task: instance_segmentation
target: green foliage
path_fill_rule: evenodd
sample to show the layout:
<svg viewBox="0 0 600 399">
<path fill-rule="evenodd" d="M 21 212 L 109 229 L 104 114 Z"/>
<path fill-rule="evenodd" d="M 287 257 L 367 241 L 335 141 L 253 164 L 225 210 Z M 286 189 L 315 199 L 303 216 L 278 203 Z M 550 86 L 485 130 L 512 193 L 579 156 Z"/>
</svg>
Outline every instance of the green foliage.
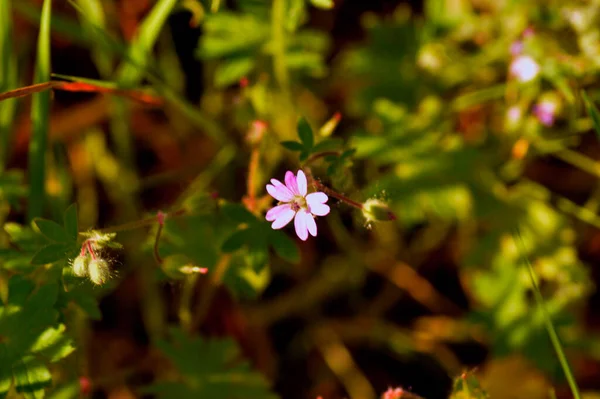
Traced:
<svg viewBox="0 0 600 399">
<path fill-rule="evenodd" d="M 37 288 L 24 278 L 16 276 L 10 279 L 8 283 L 8 301 L 0 306 L 0 389 L 0 396 L 4 396 L 13 382 L 16 391 L 23 394 L 27 398 L 44 398 L 44 388 L 51 383 L 51 376 L 48 367 L 48 363 L 52 363 L 62 359 L 70 354 L 74 349 L 72 342 L 65 334 L 65 326 L 57 322 L 59 314 L 55 308 L 58 295 L 58 284 L 46 284 Z"/>
<path fill-rule="evenodd" d="M 168 357 L 179 373 L 179 378 L 173 381 L 157 382 L 146 390 L 155 394 L 160 398 L 170 398 L 174 396 L 184 399 L 189 398 L 208 397 L 216 399 L 232 399 L 237 398 L 260 399 L 274 399 L 279 397 L 269 391 L 269 386 L 262 375 L 252 370 L 249 363 L 240 359 L 240 352 L 235 342 L 230 339 L 217 339 L 207 340 L 200 337 L 189 337 L 179 329 L 171 329 L 171 340 L 162 340 L 157 343 L 158 348 Z"/>
<path fill-rule="evenodd" d="M 477 378 L 474 373 L 469 372 L 465 372 L 460 376 L 455 378 L 453 384 L 453 389 L 451 394 L 450 399 L 488 399 L 489 395 L 482 388 Z"/>
<path fill-rule="evenodd" d="M 232 84 L 238 81 L 243 77 L 250 76 L 261 66 L 265 63 L 265 57 L 272 54 L 273 48 L 269 16 L 268 3 L 260 3 L 250 6 L 251 3 L 242 2 L 241 9 L 248 12 L 236 13 L 222 10 L 217 13 L 207 15 L 204 22 L 204 32 L 198 50 L 198 56 L 206 60 L 221 59 L 214 67 L 213 81 L 216 87 L 221 88 Z M 324 59 L 328 46 L 328 38 L 320 32 L 307 29 L 296 32 L 305 20 L 305 0 L 295 0 L 289 2 L 285 23 L 289 32 L 294 34 L 289 36 L 286 48 L 286 64 L 292 70 L 304 75 L 315 76 L 322 76 L 326 69 Z M 321 7 L 327 7 L 329 2 L 323 1 L 317 3 Z"/>
<path fill-rule="evenodd" d="M 29 175 L 28 220 L 41 216 L 43 210 L 45 197 L 46 155 L 47 136 L 49 131 L 50 94 L 47 90 L 42 92 L 33 94 L 31 111 L 32 127 L 32 137 L 29 148 Z M 35 77 L 35 83 L 42 83 L 50 80 L 50 32 L 52 0 L 44 0 L 40 23 L 40 29 L 38 38 Z"/>
</svg>

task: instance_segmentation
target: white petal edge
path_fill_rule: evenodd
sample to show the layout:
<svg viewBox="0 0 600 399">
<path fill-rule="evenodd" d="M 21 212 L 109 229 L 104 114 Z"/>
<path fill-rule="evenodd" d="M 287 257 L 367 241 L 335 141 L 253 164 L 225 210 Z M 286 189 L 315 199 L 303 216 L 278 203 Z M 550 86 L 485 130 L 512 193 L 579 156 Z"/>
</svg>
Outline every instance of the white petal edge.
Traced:
<svg viewBox="0 0 600 399">
<path fill-rule="evenodd" d="M 329 206 L 325 204 L 318 203 L 316 204 L 310 205 L 310 209 L 311 213 L 317 216 L 324 216 L 330 213 L 330 208 Z"/>
<path fill-rule="evenodd" d="M 280 229 L 287 225 L 294 217 L 295 213 L 290 207 L 290 209 L 280 213 L 277 218 L 272 224 L 271 227 L 276 230 Z"/>
<path fill-rule="evenodd" d="M 303 171 L 298 169 L 296 181 L 297 183 L 299 194 L 303 196 L 306 196 L 307 190 L 307 180 L 305 175 Z"/>
<path fill-rule="evenodd" d="M 294 220 L 294 224 L 296 233 L 301 240 L 305 241 L 308 237 L 307 221 L 306 220 L 307 215 L 305 211 L 300 211 L 296 213 L 296 216 Z"/>
<path fill-rule="evenodd" d="M 280 185 L 276 186 L 268 184 L 266 187 L 268 193 L 274 198 L 279 201 L 283 202 L 287 202 L 292 201 L 293 195 L 286 186 L 280 183 Z"/>
<path fill-rule="evenodd" d="M 291 205 L 289 204 L 284 204 L 273 207 L 269 210 L 266 215 L 266 220 L 271 222 L 277 219 L 280 215 L 283 212 L 287 209 L 291 209 Z"/>
<path fill-rule="evenodd" d="M 311 214 L 307 213 L 306 214 L 305 218 L 308 231 L 313 237 L 317 237 L 317 228 L 316 223 L 313 216 Z"/>
<path fill-rule="evenodd" d="M 321 192 L 314 192 L 307 195 L 306 198 L 307 203 L 311 206 L 314 204 L 323 204 L 327 202 L 328 201 L 328 197 L 325 193 Z"/>
</svg>

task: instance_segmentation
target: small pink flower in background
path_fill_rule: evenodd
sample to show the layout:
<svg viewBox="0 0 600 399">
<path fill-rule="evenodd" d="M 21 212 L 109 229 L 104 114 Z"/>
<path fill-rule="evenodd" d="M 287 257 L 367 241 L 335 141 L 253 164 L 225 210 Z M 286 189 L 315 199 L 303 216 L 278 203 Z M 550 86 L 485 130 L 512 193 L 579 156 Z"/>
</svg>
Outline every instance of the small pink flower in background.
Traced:
<svg viewBox="0 0 600 399">
<path fill-rule="evenodd" d="M 558 106 L 557 106 L 556 102 L 548 100 L 543 100 L 536 104 L 533 109 L 533 113 L 541 123 L 545 126 L 551 126 L 555 123 L 555 118 Z"/>
<path fill-rule="evenodd" d="M 381 399 L 401 399 L 405 391 L 401 388 L 396 388 L 394 389 L 390 388 L 384 393 L 383 394 Z"/>
<path fill-rule="evenodd" d="M 322 192 L 314 192 L 307 195 L 307 180 L 303 170 L 298 170 L 296 177 L 291 171 L 287 171 L 285 175 L 285 184 L 276 179 L 271 179 L 271 183 L 266 186 L 267 192 L 274 198 L 279 201 L 278 205 L 268 211 L 266 215 L 266 220 L 272 222 L 272 229 L 281 229 L 294 219 L 295 230 L 298 237 L 304 241 L 308 238 L 309 233 L 313 236 L 317 236 L 317 227 L 313 216 L 326 216 L 330 211 L 330 207 L 325 204 L 328 200 L 328 196 Z"/>
<path fill-rule="evenodd" d="M 522 41 L 516 41 L 512 43 L 510 47 L 510 52 L 512 56 L 516 56 L 520 55 L 523 52 L 524 46 Z"/>
<path fill-rule="evenodd" d="M 533 80 L 540 72 L 540 68 L 538 64 L 533 60 L 533 58 L 527 55 L 520 55 L 513 60 L 510 65 L 510 74 L 516 78 L 519 81 L 523 83 Z"/>
</svg>

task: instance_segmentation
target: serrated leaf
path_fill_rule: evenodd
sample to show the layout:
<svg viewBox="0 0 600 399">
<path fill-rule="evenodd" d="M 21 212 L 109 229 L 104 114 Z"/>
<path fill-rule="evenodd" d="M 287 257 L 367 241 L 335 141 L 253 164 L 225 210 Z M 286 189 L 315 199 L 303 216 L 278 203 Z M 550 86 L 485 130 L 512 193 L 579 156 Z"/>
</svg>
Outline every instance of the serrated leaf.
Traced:
<svg viewBox="0 0 600 399">
<path fill-rule="evenodd" d="M 285 234 L 280 231 L 275 231 L 273 230 L 270 236 L 270 243 L 278 256 L 292 263 L 298 263 L 300 260 L 300 254 L 297 246 L 295 242 Z"/>
<path fill-rule="evenodd" d="M 33 257 L 30 264 L 39 265 L 46 264 L 55 262 L 62 259 L 66 257 L 69 251 L 69 244 L 56 243 L 50 244 L 40 249 Z"/>
<path fill-rule="evenodd" d="M 243 58 L 239 58 L 223 61 L 216 69 L 214 73 L 214 83 L 217 88 L 221 88 L 238 82 L 243 77 L 247 76 L 255 67 L 255 61 L 251 58 L 245 57 Z"/>
<path fill-rule="evenodd" d="M 50 220 L 44 219 L 35 219 L 34 223 L 40 231 L 40 233 L 48 239 L 52 241 L 63 243 L 71 241 L 65 230 L 62 226 L 55 222 Z"/>
<path fill-rule="evenodd" d="M 303 144 L 305 148 L 310 149 L 314 146 L 314 138 L 312 129 L 309 124 L 307 120 L 303 117 L 301 117 L 298 122 L 297 127 L 298 136 Z"/>
<path fill-rule="evenodd" d="M 280 143 L 280 144 L 287 149 L 293 151 L 300 151 L 304 150 L 304 146 L 302 143 L 294 141 L 284 141 Z"/>
<path fill-rule="evenodd" d="M 77 205 L 72 203 L 66 210 L 63 217 L 64 229 L 69 237 L 72 241 L 76 241 L 78 236 L 78 220 Z"/>
<path fill-rule="evenodd" d="M 584 102 L 585 106 L 590 117 L 592 121 L 597 138 L 600 139 L 600 113 L 596 107 L 591 101 L 585 91 L 581 92 Z"/>
<path fill-rule="evenodd" d="M 316 7 L 318 8 L 325 9 L 330 9 L 334 7 L 334 3 L 333 0 L 310 0 L 311 4 Z"/>
<path fill-rule="evenodd" d="M 200 398 L 223 399 L 237 398 L 276 399 L 278 396 L 269 391 L 268 384 L 262 375 L 252 370 L 248 362 L 240 361 L 240 350 L 232 339 L 219 339 L 205 340 L 200 337 L 189 337 L 180 330 L 172 328 L 170 341 L 162 340 L 158 341 L 156 345 L 172 362 L 183 377 L 183 382 L 178 382 L 178 388 L 169 381 L 159 381 L 146 391 L 155 393 L 159 398 Z"/>
<path fill-rule="evenodd" d="M 245 223 L 249 224 L 254 223 L 257 221 L 256 217 L 243 206 L 238 204 L 230 203 L 226 203 L 221 206 L 221 210 L 225 216 L 234 221 L 240 223 Z"/>
</svg>

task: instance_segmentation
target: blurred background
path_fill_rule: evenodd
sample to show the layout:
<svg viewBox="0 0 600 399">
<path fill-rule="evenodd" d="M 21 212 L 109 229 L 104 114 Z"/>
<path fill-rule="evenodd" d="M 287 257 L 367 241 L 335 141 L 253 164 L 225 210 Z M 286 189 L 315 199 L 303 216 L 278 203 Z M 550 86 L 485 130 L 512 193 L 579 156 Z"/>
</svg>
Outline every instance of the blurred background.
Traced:
<svg viewBox="0 0 600 399">
<path fill-rule="evenodd" d="M 77 203 L 80 231 L 142 220 L 193 202 L 202 212 L 168 220 L 158 245 L 156 225 L 119 233 L 116 239 L 124 248 L 107 250 L 113 278 L 103 287 L 86 287 L 91 296 L 81 312 L 64 310 L 64 323 L 77 344 L 75 352 L 53 368 L 49 397 L 71 398 L 58 388 L 73 381 L 92 398 L 238 398 L 241 393 L 200 394 L 189 376 L 190 391 L 158 388 L 158 382 L 200 372 L 203 360 L 221 352 L 197 346 L 182 336 L 174 347 L 160 340 L 171 325 L 179 325 L 194 337 L 227 339 L 270 384 L 274 393 L 284 399 L 378 398 L 389 388 L 404 388 L 390 398 L 569 398 L 573 395 L 551 342 L 527 267 L 528 258 L 538 278 L 540 292 L 584 398 L 600 398 L 600 298 L 596 290 L 600 252 L 600 116 L 595 105 L 600 99 L 600 1 L 425 0 L 421 1 L 297 0 L 52 0 L 47 79 L 33 79 L 40 66 L 42 0 L 0 0 L 0 93 L 48 80 L 76 83 L 53 88 L 45 123 L 33 118 L 41 94 L 0 101 L 0 217 L 4 223 L 29 224 L 33 198 L 40 198 L 38 215 L 59 221 L 69 204 Z M 331 214 L 318 219 L 318 236 L 301 242 L 290 227 L 273 234 L 262 216 L 274 204 L 264 188 L 271 178 L 282 180 L 286 171 L 302 167 L 324 185 L 361 203 L 376 197 L 394 212 L 397 220 L 378 222 L 330 196 Z M 279 142 L 297 140 L 297 117 L 306 117 L 320 146 L 309 160 Z M 177 253 L 208 269 L 207 275 L 182 272 Z M 6 275 L 38 276 L 34 270 L 7 266 L 10 259 L 0 252 Z M 36 193 L 32 159 L 36 155 L 44 172 Z M 45 133 L 45 151 L 35 152 L 31 145 Z M 8 229 L 1 247 L 10 248 L 14 239 Z M 186 350 L 198 358 L 188 363 L 182 360 Z M 247 391 L 248 398 L 270 397 Z"/>
</svg>

